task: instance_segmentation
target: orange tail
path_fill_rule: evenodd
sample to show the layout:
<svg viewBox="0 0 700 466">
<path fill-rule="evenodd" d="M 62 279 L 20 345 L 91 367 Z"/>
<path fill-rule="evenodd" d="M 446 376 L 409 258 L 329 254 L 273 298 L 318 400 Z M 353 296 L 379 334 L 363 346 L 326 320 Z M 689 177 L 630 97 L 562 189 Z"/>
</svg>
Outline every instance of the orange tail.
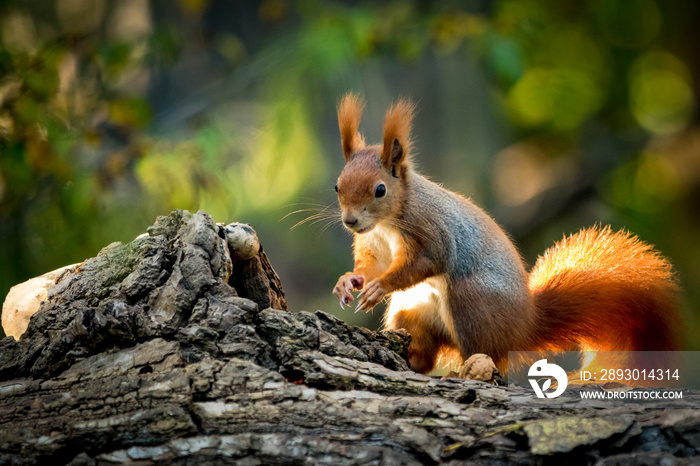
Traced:
<svg viewBox="0 0 700 466">
<path fill-rule="evenodd" d="M 682 320 L 678 309 L 677 293 L 678 288 L 670 262 L 649 246 L 627 232 L 614 232 L 608 227 L 595 227 L 583 230 L 559 242 L 539 258 L 530 276 L 530 289 L 540 315 L 536 350 L 639 351 L 670 351 L 678 348 Z"/>
</svg>

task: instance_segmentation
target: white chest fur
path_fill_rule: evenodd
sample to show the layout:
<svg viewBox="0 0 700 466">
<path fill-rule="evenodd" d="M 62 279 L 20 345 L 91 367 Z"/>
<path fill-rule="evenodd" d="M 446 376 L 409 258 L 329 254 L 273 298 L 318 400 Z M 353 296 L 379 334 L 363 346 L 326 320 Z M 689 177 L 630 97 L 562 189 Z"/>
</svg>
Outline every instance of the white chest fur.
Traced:
<svg viewBox="0 0 700 466">
<path fill-rule="evenodd" d="M 403 291 L 397 291 L 392 294 L 386 318 L 389 323 L 400 312 L 409 312 L 425 323 L 429 323 L 431 327 L 440 333 L 451 336 L 454 340 L 454 327 L 447 292 L 448 285 L 444 275 L 438 275 L 427 279 Z"/>
<path fill-rule="evenodd" d="M 387 260 L 390 262 L 398 255 L 399 250 L 403 247 L 404 243 L 398 230 L 391 226 L 387 225 L 379 224 L 369 233 L 372 244 L 374 250 L 384 252 L 382 259 Z"/>
<path fill-rule="evenodd" d="M 421 314 L 420 318 L 431 322 L 432 326 L 440 332 L 454 337 L 454 328 L 447 293 L 448 284 L 445 275 L 438 275 L 427 279 L 407 289 L 400 291 L 396 291 L 392 294 L 386 318 L 388 324 L 398 312 L 405 311 L 415 314 Z M 372 230 L 370 239 L 373 248 L 378 252 L 377 259 L 384 269 L 388 267 L 404 246 L 400 233 L 393 227 L 380 224 Z"/>
</svg>

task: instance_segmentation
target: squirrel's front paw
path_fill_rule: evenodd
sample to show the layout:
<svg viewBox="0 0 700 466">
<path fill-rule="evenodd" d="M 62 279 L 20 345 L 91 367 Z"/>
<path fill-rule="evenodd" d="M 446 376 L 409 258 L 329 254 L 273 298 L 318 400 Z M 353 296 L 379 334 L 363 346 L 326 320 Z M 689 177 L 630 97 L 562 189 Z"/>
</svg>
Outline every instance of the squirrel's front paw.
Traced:
<svg viewBox="0 0 700 466">
<path fill-rule="evenodd" d="M 355 289 L 362 289 L 364 282 L 364 278 L 351 272 L 347 272 L 339 278 L 339 279 L 332 292 L 339 298 L 341 307 L 349 303 L 354 300 L 354 298 L 351 293 Z"/>
<path fill-rule="evenodd" d="M 380 279 L 375 279 L 368 283 L 359 296 L 360 300 L 356 309 L 356 312 L 362 310 L 369 311 L 382 301 L 383 298 L 387 295 L 388 291 L 382 285 Z"/>
</svg>

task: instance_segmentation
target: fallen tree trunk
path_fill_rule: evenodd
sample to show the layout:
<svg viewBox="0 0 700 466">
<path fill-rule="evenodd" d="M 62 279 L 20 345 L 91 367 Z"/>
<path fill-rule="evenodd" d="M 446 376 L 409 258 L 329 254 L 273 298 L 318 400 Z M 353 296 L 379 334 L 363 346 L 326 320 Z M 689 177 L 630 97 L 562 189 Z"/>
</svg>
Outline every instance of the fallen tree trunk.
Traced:
<svg viewBox="0 0 700 466">
<path fill-rule="evenodd" d="M 560 462 L 622 464 L 630 462 L 679 464 L 699 460 L 700 416 L 697 392 L 687 392 L 680 409 L 582 408 L 573 413 L 537 405 L 527 408 L 509 406 L 509 396 L 525 396 L 525 389 L 453 379 L 441 380 L 410 372 L 405 355 L 411 337 L 403 332 L 375 332 L 351 326 L 326 313 L 287 312 L 282 288 L 262 249 L 254 258 L 233 262 L 224 226 L 216 225 L 206 213 L 175 212 L 158 220 L 148 234 L 128 244 L 111 244 L 96 257 L 67 272 L 52 289 L 21 339 L 5 338 L 0 344 L 0 464 L 222 464 L 435 464 L 477 460 L 493 464 Z"/>
</svg>

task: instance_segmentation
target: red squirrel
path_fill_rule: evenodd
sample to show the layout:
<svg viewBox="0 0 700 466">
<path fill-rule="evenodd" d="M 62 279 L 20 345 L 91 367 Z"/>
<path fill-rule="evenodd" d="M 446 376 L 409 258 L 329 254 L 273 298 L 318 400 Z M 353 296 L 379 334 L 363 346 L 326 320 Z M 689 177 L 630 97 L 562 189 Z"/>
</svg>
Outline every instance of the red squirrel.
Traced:
<svg viewBox="0 0 700 466">
<path fill-rule="evenodd" d="M 446 189 L 415 172 L 411 163 L 411 126 L 415 107 L 410 101 L 400 100 L 386 112 L 382 144 L 367 146 L 358 130 L 364 104 L 357 95 L 348 94 L 338 104 L 338 118 L 345 165 L 336 184 L 342 224 L 354 234 L 354 270 L 341 275 L 333 291 L 343 305 L 353 301 L 352 290 L 361 290 L 357 310 L 369 311 L 386 297 L 391 296 L 385 318 L 386 329 L 405 329 L 413 336 L 408 351 L 411 369 L 424 373 L 433 369 L 440 354 L 457 352 L 463 361 L 476 352 L 489 355 L 499 369 L 506 369 L 508 351 L 577 350 L 620 351 L 665 351 L 677 349 L 680 320 L 676 296 L 678 288 L 670 262 L 631 234 L 598 227 L 585 229 L 560 241 L 541 256 L 529 274 L 512 241 L 490 216 L 468 199 Z"/>
</svg>

